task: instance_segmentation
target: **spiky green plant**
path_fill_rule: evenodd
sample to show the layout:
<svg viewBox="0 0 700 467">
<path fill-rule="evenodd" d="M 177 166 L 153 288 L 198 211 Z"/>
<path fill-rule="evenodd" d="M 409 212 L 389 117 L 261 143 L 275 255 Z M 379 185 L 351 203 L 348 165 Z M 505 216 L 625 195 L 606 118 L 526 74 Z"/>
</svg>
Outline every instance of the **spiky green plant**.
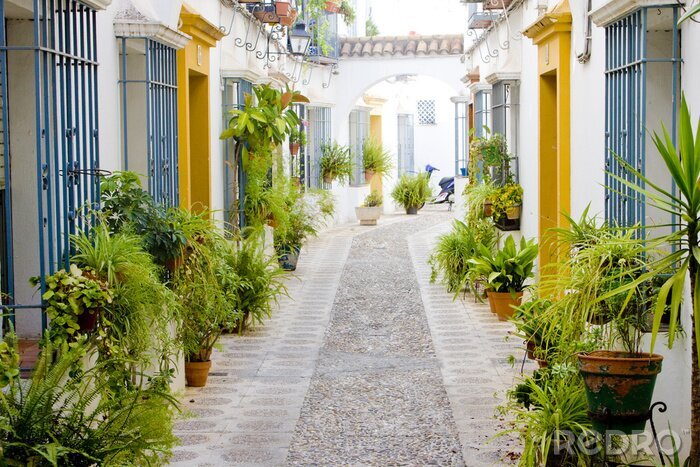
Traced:
<svg viewBox="0 0 700 467">
<path fill-rule="evenodd" d="M 428 178 L 422 174 L 411 175 L 405 174 L 399 180 L 392 191 L 391 196 L 398 205 L 406 209 L 422 207 L 432 194 L 431 191 Z"/>
</svg>

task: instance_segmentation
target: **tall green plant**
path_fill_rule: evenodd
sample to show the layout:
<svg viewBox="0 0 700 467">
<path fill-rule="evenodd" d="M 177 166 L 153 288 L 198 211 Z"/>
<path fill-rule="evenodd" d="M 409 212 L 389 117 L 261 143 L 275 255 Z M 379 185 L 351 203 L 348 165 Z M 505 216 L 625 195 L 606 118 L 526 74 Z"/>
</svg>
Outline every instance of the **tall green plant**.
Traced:
<svg viewBox="0 0 700 467">
<path fill-rule="evenodd" d="M 370 171 L 385 177 L 394 167 L 393 159 L 390 153 L 385 149 L 381 143 L 372 138 L 366 138 L 363 143 L 362 149 L 363 159 L 363 167 L 366 172 Z"/>
<path fill-rule="evenodd" d="M 656 237 L 649 241 L 649 248 L 655 249 L 675 247 L 660 258 L 647 264 L 648 270 L 635 281 L 612 291 L 601 298 L 606 298 L 622 291 L 632 293 L 639 284 L 673 268 L 676 272 L 661 286 L 654 314 L 651 349 L 656 344 L 668 298 L 670 297 L 670 317 L 668 345 L 673 347 L 686 279 L 690 278 L 690 285 L 693 327 L 692 338 L 693 342 L 692 389 L 692 402 L 690 466 L 700 466 L 700 369 L 699 365 L 700 347 L 700 248 L 698 244 L 700 237 L 700 121 L 695 131 L 687 103 L 683 95 L 679 120 L 678 147 L 674 144 L 673 139 L 664 126 L 661 134 L 654 133 L 653 141 L 676 187 L 675 193 L 667 190 L 618 157 L 619 163 L 630 173 L 636 177 L 634 181 L 609 172 L 611 178 L 637 192 L 661 210 L 670 214 L 678 221 L 674 232 Z"/>
<path fill-rule="evenodd" d="M 406 209 L 413 208 L 418 208 L 422 207 L 432 194 L 431 191 L 428 178 L 421 174 L 412 175 L 404 174 L 399 180 L 392 191 L 391 195 L 395 202 Z"/>
<path fill-rule="evenodd" d="M 319 162 L 319 166 L 321 175 L 324 179 L 337 180 L 341 183 L 349 182 L 352 176 L 354 166 L 349 147 L 340 145 L 336 141 L 321 146 L 322 157 Z"/>
</svg>

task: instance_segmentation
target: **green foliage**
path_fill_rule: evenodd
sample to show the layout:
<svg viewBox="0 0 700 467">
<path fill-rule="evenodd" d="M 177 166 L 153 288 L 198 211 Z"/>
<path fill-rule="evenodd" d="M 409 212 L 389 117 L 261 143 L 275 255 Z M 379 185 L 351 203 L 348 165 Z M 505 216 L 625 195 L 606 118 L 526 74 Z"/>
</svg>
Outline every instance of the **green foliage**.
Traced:
<svg viewBox="0 0 700 467">
<path fill-rule="evenodd" d="M 523 187 L 516 183 L 507 183 L 507 184 L 497 189 L 493 196 L 491 199 L 493 207 L 492 217 L 495 219 L 499 219 L 505 216 L 509 208 L 521 206 L 523 197 Z"/>
<path fill-rule="evenodd" d="M 354 24 L 356 17 L 356 13 L 354 8 L 352 4 L 347 0 L 342 0 L 340 7 L 340 14 L 342 14 L 344 18 L 344 21 L 347 26 L 351 26 Z"/>
<path fill-rule="evenodd" d="M 428 178 L 422 174 L 411 175 L 403 174 L 392 191 L 391 195 L 395 202 L 406 209 L 413 208 L 420 208 L 432 196 Z"/>
<path fill-rule="evenodd" d="M 365 23 L 365 35 L 368 37 L 372 37 L 380 35 L 380 33 L 379 29 L 377 25 L 374 21 L 371 16 L 369 17 L 368 17 Z"/>
<path fill-rule="evenodd" d="M 510 172 L 510 162 L 511 158 L 508 152 L 507 144 L 504 136 L 500 134 L 495 134 L 491 135 L 487 128 L 486 136 L 473 138 L 470 147 L 470 155 L 469 164 L 470 184 L 474 185 L 481 181 L 488 183 L 492 181 L 499 185 L 501 185 L 512 182 L 512 175 Z M 496 180 L 492 180 L 490 168 L 497 168 L 498 176 Z"/>
<path fill-rule="evenodd" d="M 384 149 L 383 145 L 372 138 L 366 138 L 363 142 L 362 150 L 363 152 L 363 166 L 365 171 L 372 171 L 382 176 L 385 176 L 394 168 L 393 159 L 390 153 Z"/>
<path fill-rule="evenodd" d="M 512 401 L 505 410 L 514 416 L 512 432 L 518 433 L 523 445 L 523 451 L 518 465 L 524 467 L 554 465 L 573 467 L 583 467 L 591 465 L 591 459 L 575 441 L 581 437 L 587 437 L 591 440 L 595 439 L 591 423 L 588 417 L 588 409 L 584 385 L 574 366 L 560 366 L 554 370 L 538 373 L 532 377 L 526 377 L 524 381 L 511 395 Z M 566 446 L 570 444 L 575 453 L 569 455 Z M 561 456 L 555 456 L 558 450 Z"/>
<path fill-rule="evenodd" d="M 272 315 L 272 308 L 281 296 L 287 293 L 286 288 L 282 280 L 284 273 L 279 267 L 276 258 L 267 258 L 264 253 L 261 239 L 251 235 L 246 239 L 242 240 L 235 254 L 226 255 L 225 260 L 228 266 L 237 277 L 240 282 L 239 289 L 235 297 L 235 307 L 241 315 L 241 319 L 237 323 L 238 332 L 244 331 L 248 326 L 260 324 Z"/>
<path fill-rule="evenodd" d="M 534 240 L 527 240 L 523 237 L 518 248 L 513 237 L 509 235 L 506 239 L 502 248 L 495 253 L 484 245 L 478 245 L 476 257 L 467 260 L 470 265 L 486 284 L 488 288 L 495 292 L 506 292 L 517 293 L 524 289 L 524 282 L 533 275 L 534 262 L 538 254 L 538 247 Z"/>
<path fill-rule="evenodd" d="M 305 146 L 307 141 L 307 136 L 305 131 L 298 126 L 293 128 L 292 128 L 289 134 L 289 143 L 297 143 L 301 145 L 301 146 Z"/>
<path fill-rule="evenodd" d="M 144 249 L 151 254 L 157 264 L 164 265 L 168 262 L 181 257 L 187 241 L 184 231 L 178 221 L 178 210 L 173 208 L 167 209 L 154 207 L 150 212 L 146 223 L 138 228 L 138 232 L 143 236 Z"/>
<path fill-rule="evenodd" d="M 309 237 L 316 237 L 322 217 L 316 216 L 309 201 L 300 195 L 300 193 L 295 188 L 288 184 L 287 189 L 286 206 L 285 211 L 287 215 L 287 220 L 284 224 L 280 224 L 274 233 L 274 240 L 275 246 L 278 252 L 288 251 L 289 248 L 299 250 Z"/>
<path fill-rule="evenodd" d="M 117 172 L 100 180 L 101 212 L 110 230 L 115 232 L 122 230 L 125 226 L 146 225 L 153 204 L 152 199 L 147 192 L 143 190 L 139 177 L 134 172 Z"/>
<path fill-rule="evenodd" d="M 326 220 L 332 218 L 335 214 L 335 209 L 336 209 L 334 196 L 331 191 L 320 189 L 315 189 L 307 192 L 307 196 L 310 196 L 314 201 L 320 213 L 324 218 Z"/>
<path fill-rule="evenodd" d="M 100 363 L 86 372 L 80 369 L 86 350 L 81 344 L 71 348 L 54 349 L 50 344 L 41 354 L 30 382 L 14 378 L 6 389 L 0 392 L 0 449 L 4 465 L 55 466 L 63 465 L 84 466 L 160 465 L 167 462 L 171 450 L 178 441 L 172 433 L 173 413 L 178 404 L 171 396 L 161 390 L 157 381 L 153 380 L 136 388 L 116 398 L 103 397 L 107 383 L 99 376 L 105 372 Z M 57 360 L 51 360 L 54 354 L 58 355 Z"/>
<path fill-rule="evenodd" d="M 99 315 L 112 301 L 112 294 L 107 285 L 96 277 L 93 271 L 85 269 L 84 271 L 74 264 L 70 264 L 69 272 L 63 269 L 45 278 L 46 289 L 42 297 L 46 304 L 46 312 L 51 322 L 50 333 L 50 340 L 55 343 L 75 342 L 81 333 L 81 327 L 79 322 L 81 315 L 95 314 Z M 36 286 L 40 285 L 40 277 L 34 277 L 29 280 L 32 285 Z"/>
<path fill-rule="evenodd" d="M 464 190 L 465 202 L 467 213 L 467 222 L 470 223 L 484 218 L 484 203 L 488 200 L 492 200 L 498 194 L 498 188 L 489 182 L 485 182 L 472 185 L 467 185 Z"/>
<path fill-rule="evenodd" d="M 373 190 L 365 199 L 362 205 L 364 207 L 373 207 L 382 206 L 383 202 L 383 198 L 377 190 Z"/>
<path fill-rule="evenodd" d="M 9 332 L 4 335 L 3 339 L 0 343 L 0 392 L 1 392 L 16 379 L 20 377 L 20 358 L 17 349 L 18 342 L 14 332 Z M 0 418 L 0 428 L 2 423 Z"/>
<path fill-rule="evenodd" d="M 440 276 L 448 291 L 458 293 L 469 281 L 469 275 L 471 267 L 469 260 L 476 255 L 479 244 L 489 249 L 493 249 L 497 241 L 495 230 L 489 222 L 481 221 L 477 228 L 471 228 L 464 222 L 455 219 L 452 231 L 439 237 L 437 244 L 429 259 L 431 267 L 431 281 L 435 282 Z"/>
<path fill-rule="evenodd" d="M 348 182 L 352 177 L 354 165 L 352 159 L 349 147 L 340 145 L 335 141 L 329 144 L 325 144 L 321 146 L 322 156 L 319 162 L 320 171 L 321 175 L 324 179 L 337 180 L 341 183 Z"/>
</svg>

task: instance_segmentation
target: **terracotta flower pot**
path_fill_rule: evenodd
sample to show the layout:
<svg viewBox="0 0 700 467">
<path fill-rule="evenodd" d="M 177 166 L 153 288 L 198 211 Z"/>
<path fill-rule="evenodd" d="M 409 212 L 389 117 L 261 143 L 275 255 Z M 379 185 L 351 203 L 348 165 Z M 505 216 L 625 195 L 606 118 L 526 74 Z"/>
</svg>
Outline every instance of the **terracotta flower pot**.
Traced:
<svg viewBox="0 0 700 467">
<path fill-rule="evenodd" d="M 409 215 L 417 215 L 418 211 L 418 207 L 414 206 L 410 207 L 407 207 L 406 210 L 406 214 Z"/>
<path fill-rule="evenodd" d="M 366 170 L 364 173 L 364 175 L 366 183 L 370 183 L 373 178 L 375 174 L 375 171 L 371 170 Z"/>
<path fill-rule="evenodd" d="M 326 184 L 332 184 L 333 178 L 334 177 L 328 176 L 323 176 L 323 182 Z"/>
<path fill-rule="evenodd" d="M 584 380 L 588 400 L 589 414 L 593 422 L 594 429 L 601 433 L 610 430 L 617 430 L 627 434 L 644 430 L 653 395 L 657 375 L 661 372 L 663 356 L 645 353 L 633 354 L 617 351 L 600 351 L 578 354 L 580 372 Z"/>
<path fill-rule="evenodd" d="M 292 10 L 290 1 L 280 0 L 276 0 L 275 5 L 276 10 L 276 14 L 281 17 L 284 16 L 284 17 L 289 16 Z"/>
<path fill-rule="evenodd" d="M 483 213 L 485 217 L 489 217 L 492 216 L 493 212 L 493 205 L 491 201 L 492 200 L 487 200 L 484 202 L 483 209 Z"/>
<path fill-rule="evenodd" d="M 488 291 L 487 293 L 492 312 L 495 313 L 500 321 L 506 321 L 512 317 L 515 311 L 514 307 L 520 306 L 522 300 L 523 292 L 514 293 L 506 292 L 498 292 Z"/>
<path fill-rule="evenodd" d="M 506 215 L 507 219 L 512 220 L 519 219 L 521 216 L 521 206 L 511 206 L 513 207 L 509 207 L 506 211 Z"/>
<path fill-rule="evenodd" d="M 291 155 L 296 156 L 298 155 L 300 148 L 300 144 L 297 142 L 290 142 L 289 144 L 289 148 Z"/>
<path fill-rule="evenodd" d="M 169 272 L 173 273 L 177 270 L 181 268 L 184 262 L 184 258 L 182 255 L 178 257 L 166 260 L 165 263 L 165 267 Z"/>
<path fill-rule="evenodd" d="M 206 384 L 211 366 L 211 360 L 203 362 L 185 362 L 185 374 L 187 386 L 194 387 L 204 387 Z"/>
<path fill-rule="evenodd" d="M 548 361 L 543 359 L 537 359 L 539 358 L 535 359 L 540 369 L 548 368 Z"/>
<path fill-rule="evenodd" d="M 340 10 L 340 1 L 338 0 L 329 0 L 325 2 L 325 10 L 332 13 L 338 13 Z"/>
<path fill-rule="evenodd" d="M 80 327 L 80 333 L 86 333 L 94 331 L 96 329 L 97 321 L 99 310 L 87 310 L 80 315 L 79 315 L 77 320 Z"/>
<path fill-rule="evenodd" d="M 294 9 L 292 9 L 289 14 L 290 15 L 284 16 L 280 16 L 280 23 L 284 26 L 292 26 L 296 22 L 298 15 L 298 11 Z"/>
<path fill-rule="evenodd" d="M 536 360 L 535 354 L 536 348 L 535 344 L 531 341 L 526 341 L 527 357 L 528 359 L 532 360 Z"/>
</svg>

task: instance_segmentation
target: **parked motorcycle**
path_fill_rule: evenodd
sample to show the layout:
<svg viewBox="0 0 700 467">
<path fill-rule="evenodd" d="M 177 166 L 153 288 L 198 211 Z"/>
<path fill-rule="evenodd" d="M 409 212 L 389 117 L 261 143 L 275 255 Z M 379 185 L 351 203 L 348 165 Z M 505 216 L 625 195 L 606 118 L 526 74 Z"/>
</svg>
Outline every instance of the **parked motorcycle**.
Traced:
<svg viewBox="0 0 700 467">
<path fill-rule="evenodd" d="M 451 177 L 443 177 L 438 183 L 441 190 L 437 197 L 432 201 L 432 204 L 438 204 L 449 203 L 451 207 L 453 202 L 455 189 L 455 177 L 453 176 Z M 425 169 L 428 175 L 429 180 L 432 176 L 432 172 L 439 171 L 439 169 L 428 164 Z"/>
</svg>

